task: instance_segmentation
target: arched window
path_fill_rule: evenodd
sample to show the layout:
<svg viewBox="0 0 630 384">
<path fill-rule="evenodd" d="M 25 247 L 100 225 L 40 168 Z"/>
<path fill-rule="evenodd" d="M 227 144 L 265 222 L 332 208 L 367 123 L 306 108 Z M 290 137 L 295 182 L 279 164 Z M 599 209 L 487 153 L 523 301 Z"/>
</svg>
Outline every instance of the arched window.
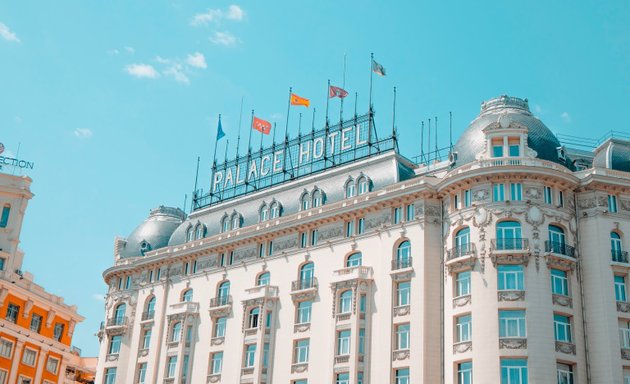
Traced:
<svg viewBox="0 0 630 384">
<path fill-rule="evenodd" d="M 191 302 L 193 297 L 193 291 L 192 289 L 188 289 L 184 291 L 182 295 L 182 302 Z"/>
<path fill-rule="evenodd" d="M 145 314 L 142 318 L 150 319 L 154 317 L 156 300 L 155 296 L 152 296 L 147 302 L 145 309 Z"/>
<path fill-rule="evenodd" d="M 230 221 L 227 215 L 224 215 L 221 222 L 221 231 L 224 232 L 228 232 L 230 229 Z"/>
<path fill-rule="evenodd" d="M 232 215 L 232 228 L 230 229 L 234 230 L 240 228 L 241 224 L 241 218 L 239 214 L 236 213 Z"/>
<path fill-rule="evenodd" d="M 346 182 L 345 189 L 346 198 L 350 198 L 355 196 L 356 194 L 356 188 L 354 180 L 351 178 Z"/>
<path fill-rule="evenodd" d="M 203 238 L 205 234 L 205 228 L 203 224 L 198 224 L 196 227 L 195 233 L 195 237 L 197 240 Z"/>
<path fill-rule="evenodd" d="M 312 200 L 312 207 L 316 208 L 317 207 L 321 206 L 323 203 L 323 196 L 322 192 L 318 189 L 317 189 L 313 191 Z"/>
<path fill-rule="evenodd" d="M 496 231 L 496 250 L 518 250 L 523 249 L 523 242 L 521 228 L 521 224 L 516 221 L 502 221 L 497 224 Z"/>
<path fill-rule="evenodd" d="M 370 186 L 369 181 L 365 176 L 361 176 L 357 181 L 358 187 L 358 194 L 361 195 L 369 192 Z"/>
<path fill-rule="evenodd" d="M 126 304 L 124 303 L 120 303 L 115 309 L 114 316 L 114 320 L 116 325 L 122 325 L 124 321 L 126 310 Z"/>
<path fill-rule="evenodd" d="M 178 342 L 181 340 L 182 324 L 181 322 L 177 322 L 173 325 L 171 337 L 171 342 Z"/>
<path fill-rule="evenodd" d="M 398 268 L 407 268 L 411 266 L 411 250 L 410 241 L 406 240 L 399 244 L 397 249 L 396 260 Z"/>
<path fill-rule="evenodd" d="M 0 218 L 0 228 L 4 228 L 7 227 L 11 208 L 11 204 L 5 204 L 3 207 L 2 212 Z"/>
<path fill-rule="evenodd" d="M 466 255 L 470 253 L 470 227 L 466 227 L 460 229 L 456 234 L 454 240 L 454 257 L 458 257 Z"/>
<path fill-rule="evenodd" d="M 227 305 L 229 300 L 230 288 L 230 283 L 229 281 L 225 281 L 220 284 L 218 288 L 217 297 L 219 302 L 218 305 Z"/>
<path fill-rule="evenodd" d="M 268 220 L 269 216 L 269 209 L 266 204 L 263 204 L 260 210 L 260 222 L 263 222 Z"/>
<path fill-rule="evenodd" d="M 258 275 L 257 282 L 256 281 L 257 286 L 262 286 L 269 285 L 270 283 L 270 274 L 269 272 L 265 272 Z"/>
<path fill-rule="evenodd" d="M 194 232 L 192 226 L 188 228 L 186 235 L 186 241 L 189 242 L 193 240 Z"/>
<path fill-rule="evenodd" d="M 308 210 L 310 207 L 310 203 L 309 196 L 307 192 L 304 192 L 300 198 L 301 210 Z"/>
<path fill-rule="evenodd" d="M 548 229 L 549 233 L 549 240 L 548 245 L 546 251 L 555 253 L 560 254 L 566 254 L 566 246 L 565 235 L 564 231 L 561 227 L 554 225 L 549 225 Z"/>
<path fill-rule="evenodd" d="M 361 266 L 362 264 L 362 253 L 358 252 L 357 252 L 348 256 L 346 260 L 346 267 L 352 267 Z"/>
<path fill-rule="evenodd" d="M 274 219 L 280 217 L 281 213 L 281 207 L 279 203 L 275 202 L 274 201 L 271 205 L 271 218 Z"/>
<path fill-rule="evenodd" d="M 311 261 L 301 266 L 300 271 L 300 288 L 305 289 L 313 287 L 314 275 L 314 265 Z"/>
<path fill-rule="evenodd" d="M 250 310 L 249 315 L 249 323 L 248 321 L 249 328 L 257 328 L 259 323 L 260 315 L 260 309 L 257 307 L 255 307 Z"/>
<path fill-rule="evenodd" d="M 610 232 L 611 247 L 612 259 L 617 262 L 627 262 L 627 260 L 624 260 L 622 242 L 620 234 L 616 232 Z"/>
<path fill-rule="evenodd" d="M 352 303 L 352 290 L 349 289 L 344 291 L 340 294 L 339 303 L 339 313 L 348 313 L 351 311 Z"/>
</svg>

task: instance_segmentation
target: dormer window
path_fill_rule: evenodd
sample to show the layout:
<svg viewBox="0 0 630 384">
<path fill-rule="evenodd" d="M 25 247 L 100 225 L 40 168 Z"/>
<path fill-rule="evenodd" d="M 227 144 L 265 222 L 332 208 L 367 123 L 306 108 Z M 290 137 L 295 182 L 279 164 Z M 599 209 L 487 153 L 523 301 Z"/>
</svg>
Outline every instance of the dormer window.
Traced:
<svg viewBox="0 0 630 384">
<path fill-rule="evenodd" d="M 240 217 L 238 214 L 234 214 L 232 218 L 232 230 L 234 230 L 240 228 L 241 220 L 240 221 Z"/>
<path fill-rule="evenodd" d="M 186 237 L 186 241 L 189 242 L 193 240 L 193 228 L 191 227 L 189 227 L 187 231 Z"/>
<path fill-rule="evenodd" d="M 361 195 L 369 192 L 370 188 L 370 183 L 366 176 L 360 176 L 357 182 L 358 186 L 358 194 Z"/>
<path fill-rule="evenodd" d="M 321 206 L 322 202 L 322 194 L 319 190 L 315 190 L 313 193 L 312 203 L 313 207 L 317 207 Z"/>
<path fill-rule="evenodd" d="M 503 138 L 493 138 L 492 141 L 492 157 L 503 157 Z"/>
<path fill-rule="evenodd" d="M 507 156 L 512 157 L 521 157 L 521 142 L 520 137 L 516 136 L 505 137 L 504 135 L 500 137 L 493 137 L 491 140 L 491 157 L 496 158 Z"/>
<path fill-rule="evenodd" d="M 205 229 L 204 225 L 200 224 L 198 224 L 195 231 L 195 238 L 198 240 L 203 238 L 205 234 Z"/>
<path fill-rule="evenodd" d="M 277 202 L 273 202 L 271 206 L 271 218 L 274 219 L 278 217 L 280 217 L 281 212 L 281 208 L 279 203 Z"/>
<path fill-rule="evenodd" d="M 266 204 L 263 204 L 263 205 L 260 210 L 260 222 L 264 222 L 264 221 L 268 220 L 269 216 L 269 210 Z"/>
<path fill-rule="evenodd" d="M 350 198 L 355 196 L 356 192 L 354 181 L 355 180 L 349 179 L 346 185 L 346 189 L 345 187 L 346 193 L 346 198 Z"/>
<path fill-rule="evenodd" d="M 509 137 L 508 140 L 508 152 L 510 157 L 520 157 L 520 139 L 517 137 Z"/>
<path fill-rule="evenodd" d="M 308 210 L 310 207 L 310 203 L 309 196 L 307 192 L 304 192 L 304 193 L 301 198 L 301 210 Z"/>
</svg>

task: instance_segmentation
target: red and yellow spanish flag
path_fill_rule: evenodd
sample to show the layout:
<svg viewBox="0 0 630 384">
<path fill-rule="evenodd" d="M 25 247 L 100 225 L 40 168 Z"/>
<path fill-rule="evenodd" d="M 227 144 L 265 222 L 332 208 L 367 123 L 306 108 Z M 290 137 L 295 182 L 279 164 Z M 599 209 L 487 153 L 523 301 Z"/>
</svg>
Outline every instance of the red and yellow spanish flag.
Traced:
<svg viewBox="0 0 630 384">
<path fill-rule="evenodd" d="M 272 127 L 271 123 L 265 120 L 255 117 L 253 118 L 252 127 L 253 129 L 258 131 L 266 135 L 270 133 Z"/>
<path fill-rule="evenodd" d="M 310 100 L 292 93 L 291 95 L 290 104 L 292 105 L 309 107 L 310 104 Z"/>
</svg>

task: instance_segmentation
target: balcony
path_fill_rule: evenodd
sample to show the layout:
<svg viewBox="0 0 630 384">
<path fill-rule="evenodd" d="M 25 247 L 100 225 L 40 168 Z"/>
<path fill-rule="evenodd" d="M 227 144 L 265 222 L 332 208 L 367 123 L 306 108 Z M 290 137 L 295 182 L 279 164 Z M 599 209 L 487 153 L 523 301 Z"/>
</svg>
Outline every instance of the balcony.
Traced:
<svg viewBox="0 0 630 384">
<path fill-rule="evenodd" d="M 349 362 L 350 356 L 349 354 L 344 354 L 346 355 L 336 355 L 335 358 L 335 364 L 344 364 Z"/>
<path fill-rule="evenodd" d="M 168 316 L 177 316 L 194 315 L 198 315 L 199 311 L 199 302 L 181 302 L 170 305 Z"/>
<path fill-rule="evenodd" d="M 502 349 L 527 349 L 527 339 L 525 338 L 504 337 L 499 339 L 499 348 Z"/>
<path fill-rule="evenodd" d="M 293 363 L 291 367 L 291 373 L 302 373 L 307 371 L 308 369 L 308 362 L 300 362 L 296 363 Z"/>
<path fill-rule="evenodd" d="M 545 241 L 545 257 L 548 267 L 567 270 L 567 269 L 574 270 L 577 260 L 574 247 L 561 242 Z"/>
<path fill-rule="evenodd" d="M 525 291 L 523 290 L 501 290 L 497 291 L 498 301 L 505 301 L 509 302 L 518 301 L 523 301 L 525 298 Z"/>
<path fill-rule="evenodd" d="M 413 259 L 410 255 L 409 257 L 405 258 L 396 259 L 392 260 L 392 271 L 395 271 L 405 269 L 411 269 L 413 265 Z"/>
<path fill-rule="evenodd" d="M 555 348 L 556 352 L 560 352 L 561 353 L 575 355 L 576 353 L 576 348 L 575 344 L 570 342 L 556 341 L 555 344 Z"/>
<path fill-rule="evenodd" d="M 124 317 L 115 317 L 107 319 L 104 328 L 105 332 L 109 335 L 120 335 L 124 334 L 127 328 L 128 324 L 128 319 L 125 315 Z"/>
<path fill-rule="evenodd" d="M 302 301 L 309 300 L 313 300 L 316 296 L 318 288 L 318 283 L 317 278 L 314 277 L 309 279 L 304 279 L 293 281 L 291 287 L 291 295 L 293 300 L 297 302 Z"/>
<path fill-rule="evenodd" d="M 251 288 L 245 290 L 246 294 L 243 301 L 255 300 L 260 299 L 278 299 L 278 287 L 269 285 L 262 285 Z"/>
<path fill-rule="evenodd" d="M 155 315 L 155 311 L 146 311 L 142 313 L 141 317 L 141 321 L 148 321 L 153 320 Z"/>
<path fill-rule="evenodd" d="M 459 354 L 464 353 L 470 351 L 472 351 L 472 341 L 468 340 L 466 341 L 456 342 L 453 346 L 453 354 Z"/>
<path fill-rule="evenodd" d="M 209 374 L 207 377 L 207 383 L 217 383 L 221 381 L 221 374 L 219 373 L 217 374 Z"/>
<path fill-rule="evenodd" d="M 228 316 L 231 312 L 232 308 L 232 303 L 233 303 L 231 294 L 226 296 L 221 296 L 210 299 L 209 309 L 209 313 L 212 318 Z"/>
<path fill-rule="evenodd" d="M 529 254 L 530 252 L 528 239 L 524 238 L 499 238 L 491 240 L 490 258 L 495 266 L 499 263 L 504 264 L 527 264 L 529 260 Z"/>
<path fill-rule="evenodd" d="M 629 262 L 628 257 L 628 253 L 629 252 L 620 250 L 612 249 L 611 251 L 612 261 L 617 263 L 621 263 L 628 264 Z"/>
<path fill-rule="evenodd" d="M 451 249 L 447 253 L 447 258 L 446 265 L 450 273 L 454 273 L 469 269 L 470 269 L 474 266 L 476 259 L 476 248 L 474 243 L 465 243 L 457 246 Z"/>
<path fill-rule="evenodd" d="M 372 267 L 362 266 L 355 266 L 341 269 L 334 271 L 333 282 L 334 283 L 349 281 L 354 280 L 371 280 L 373 275 L 373 271 Z"/>
<path fill-rule="evenodd" d="M 558 242 L 546 240 L 545 243 L 545 252 L 552 253 L 557 255 L 561 255 L 572 258 L 575 258 L 575 247 L 568 245 L 563 242 Z"/>
<path fill-rule="evenodd" d="M 568 296 L 564 295 L 556 294 L 552 294 L 552 300 L 553 304 L 560 306 L 572 308 L 572 298 Z"/>
</svg>

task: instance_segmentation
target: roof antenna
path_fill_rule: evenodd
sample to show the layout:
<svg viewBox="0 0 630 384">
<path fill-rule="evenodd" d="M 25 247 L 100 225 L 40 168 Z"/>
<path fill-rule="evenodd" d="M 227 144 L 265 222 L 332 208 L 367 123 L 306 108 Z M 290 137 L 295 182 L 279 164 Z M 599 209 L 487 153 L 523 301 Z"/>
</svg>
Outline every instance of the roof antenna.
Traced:
<svg viewBox="0 0 630 384">
<path fill-rule="evenodd" d="M 421 150 L 420 159 L 421 163 L 424 163 L 425 161 L 424 146 L 424 121 L 422 121 L 421 124 L 421 133 L 420 144 Z"/>
<path fill-rule="evenodd" d="M 438 162 L 439 161 L 441 160 L 439 155 L 438 142 L 438 118 L 439 117 L 435 116 L 435 158 Z"/>
</svg>

